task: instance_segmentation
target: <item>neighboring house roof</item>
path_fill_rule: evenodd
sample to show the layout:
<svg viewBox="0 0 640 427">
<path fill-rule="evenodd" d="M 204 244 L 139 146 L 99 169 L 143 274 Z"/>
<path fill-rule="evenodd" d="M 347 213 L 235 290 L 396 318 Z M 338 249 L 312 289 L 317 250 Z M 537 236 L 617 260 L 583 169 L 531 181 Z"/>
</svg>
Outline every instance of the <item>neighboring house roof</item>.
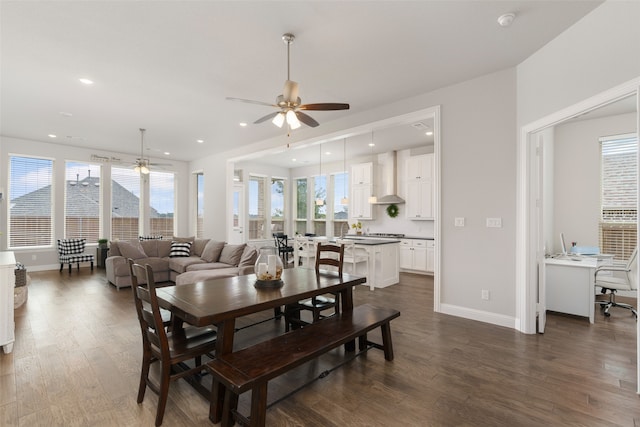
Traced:
<svg viewBox="0 0 640 427">
<path fill-rule="evenodd" d="M 67 217 L 99 217 L 100 183 L 99 177 L 87 177 L 79 181 L 67 180 L 65 186 L 66 198 L 71 202 L 65 212 Z M 51 212 L 51 186 L 49 185 L 11 200 L 11 216 L 49 216 Z M 115 181 L 112 181 L 112 217 L 138 217 L 139 198 L 134 194 Z M 151 208 L 150 213 L 151 218 L 161 217 L 155 208 Z"/>
</svg>

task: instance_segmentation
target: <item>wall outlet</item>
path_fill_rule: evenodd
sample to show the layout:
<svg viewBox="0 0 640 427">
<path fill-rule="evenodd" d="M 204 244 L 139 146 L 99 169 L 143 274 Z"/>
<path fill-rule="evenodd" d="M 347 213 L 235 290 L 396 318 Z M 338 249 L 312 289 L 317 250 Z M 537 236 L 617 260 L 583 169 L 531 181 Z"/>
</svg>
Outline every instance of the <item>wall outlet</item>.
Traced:
<svg viewBox="0 0 640 427">
<path fill-rule="evenodd" d="M 489 300 L 490 298 L 489 290 L 482 290 L 481 292 L 481 296 L 482 300 Z"/>
<path fill-rule="evenodd" d="M 465 218 L 463 217 L 456 217 L 454 220 L 454 226 L 457 227 L 464 227 L 465 225 Z"/>
<path fill-rule="evenodd" d="M 486 227 L 489 228 L 501 228 L 502 226 L 502 222 L 501 218 L 487 218 L 486 221 Z"/>
</svg>

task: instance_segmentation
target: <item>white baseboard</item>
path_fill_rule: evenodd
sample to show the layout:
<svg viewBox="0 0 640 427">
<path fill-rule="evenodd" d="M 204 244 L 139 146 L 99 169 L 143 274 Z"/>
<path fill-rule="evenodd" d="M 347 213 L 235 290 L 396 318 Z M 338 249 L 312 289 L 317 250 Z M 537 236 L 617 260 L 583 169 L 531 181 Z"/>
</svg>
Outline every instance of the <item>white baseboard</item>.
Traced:
<svg viewBox="0 0 640 427">
<path fill-rule="evenodd" d="M 447 304 L 440 304 L 441 313 L 442 313 L 464 318 L 487 323 L 499 326 L 508 327 L 506 328 L 516 329 L 516 319 L 513 317 L 479 310 Z"/>
</svg>

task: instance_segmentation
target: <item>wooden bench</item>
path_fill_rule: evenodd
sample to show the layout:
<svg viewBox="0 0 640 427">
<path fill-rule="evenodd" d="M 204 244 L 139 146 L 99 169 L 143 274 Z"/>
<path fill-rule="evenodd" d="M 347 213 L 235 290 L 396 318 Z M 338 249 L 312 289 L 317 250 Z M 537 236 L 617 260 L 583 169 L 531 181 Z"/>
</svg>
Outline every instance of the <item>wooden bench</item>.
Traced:
<svg viewBox="0 0 640 427">
<path fill-rule="evenodd" d="M 385 359 L 389 361 L 393 360 L 393 350 L 390 329 L 390 321 L 400 315 L 400 311 L 384 308 L 379 308 L 366 304 L 355 307 L 352 312 L 347 312 L 309 325 L 235 352 L 219 356 L 207 365 L 214 379 L 212 390 L 212 410 L 217 398 L 218 388 L 216 384 L 221 383 L 226 387 L 222 417 L 222 426 L 231 426 L 234 422 L 233 416 L 239 395 L 248 390 L 252 391 L 250 417 L 248 421 L 250 426 L 265 426 L 267 403 L 267 385 L 268 381 L 343 344 L 348 343 L 358 338 L 361 351 L 367 344 L 383 350 Z M 366 333 L 381 326 L 382 338 L 382 345 L 367 341 Z M 247 422 L 240 414 L 234 414 L 242 421 Z M 213 412 L 209 414 L 213 422 Z"/>
</svg>

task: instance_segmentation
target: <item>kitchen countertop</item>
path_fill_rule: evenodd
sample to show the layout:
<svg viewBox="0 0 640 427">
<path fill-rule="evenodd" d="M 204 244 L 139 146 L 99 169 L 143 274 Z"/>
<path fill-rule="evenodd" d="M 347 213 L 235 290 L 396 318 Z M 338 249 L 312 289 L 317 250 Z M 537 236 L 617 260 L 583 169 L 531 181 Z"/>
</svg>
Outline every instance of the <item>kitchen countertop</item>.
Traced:
<svg viewBox="0 0 640 427">
<path fill-rule="evenodd" d="M 362 245 L 367 245 L 371 246 L 376 245 L 382 245 L 387 244 L 400 243 L 400 239 L 390 239 L 392 238 L 381 239 L 369 237 L 357 236 L 345 236 L 344 239 L 349 240 L 353 240 L 355 244 Z"/>
<path fill-rule="evenodd" d="M 343 237 L 346 239 L 363 239 L 372 240 L 376 239 L 381 240 L 387 240 L 391 239 L 399 241 L 399 240 L 404 239 L 427 240 L 434 240 L 434 237 L 414 236 L 406 235 L 402 237 L 383 237 L 379 236 L 357 235 L 347 235 Z"/>
</svg>

